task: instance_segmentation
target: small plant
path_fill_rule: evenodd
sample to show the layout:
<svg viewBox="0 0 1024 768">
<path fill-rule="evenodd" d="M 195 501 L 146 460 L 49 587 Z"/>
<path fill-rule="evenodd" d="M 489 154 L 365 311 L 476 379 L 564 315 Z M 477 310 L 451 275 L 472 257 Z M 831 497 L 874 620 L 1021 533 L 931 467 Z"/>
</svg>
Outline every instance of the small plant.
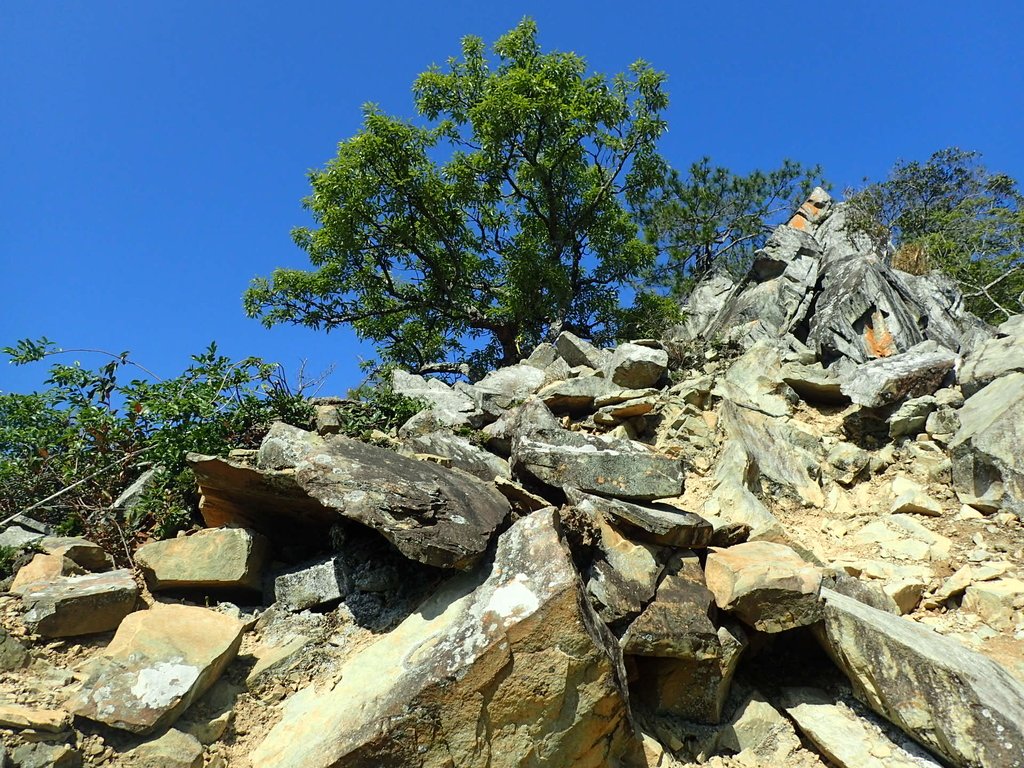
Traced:
<svg viewBox="0 0 1024 768">
<path fill-rule="evenodd" d="M 219 354 L 214 343 L 193 358 L 183 374 L 164 380 L 131 359 L 128 352 L 117 354 L 95 350 L 61 350 L 50 339 L 24 340 L 3 350 L 13 364 L 24 365 L 75 352 L 104 355 L 109 361 L 94 370 L 76 363 L 53 363 L 43 391 L 30 394 L 0 393 L 0 518 L 28 510 L 65 532 L 85 534 L 113 552 L 127 549 L 126 541 L 145 534 L 164 536 L 189 525 L 196 506 L 195 485 L 184 459 L 188 451 L 217 454 L 234 447 L 256 447 L 272 421 L 282 420 L 307 429 L 312 425 L 313 409 L 298 390 L 293 392 L 277 366 L 252 357 L 237 362 Z M 149 465 L 160 470 L 130 514 L 110 515 L 111 502 Z M 124 381 L 128 367 L 142 372 L 146 377 Z"/>
<path fill-rule="evenodd" d="M 373 383 L 368 383 L 349 391 L 349 399 L 339 406 L 341 429 L 342 434 L 356 439 L 367 440 L 374 430 L 389 433 L 396 430 L 417 413 L 427 406 L 423 401 L 405 396 L 394 391 L 391 387 L 377 381 Z"/>
</svg>

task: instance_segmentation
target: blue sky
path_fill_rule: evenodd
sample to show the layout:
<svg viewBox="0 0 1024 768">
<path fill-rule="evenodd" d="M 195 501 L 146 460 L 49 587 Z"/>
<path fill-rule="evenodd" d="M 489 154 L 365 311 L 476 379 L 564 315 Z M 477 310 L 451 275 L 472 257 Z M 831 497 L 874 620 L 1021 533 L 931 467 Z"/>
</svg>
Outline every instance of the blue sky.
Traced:
<svg viewBox="0 0 1024 768">
<path fill-rule="evenodd" d="M 821 165 L 837 189 L 883 175 L 896 159 L 921 159 L 950 144 L 981 151 L 988 167 L 1024 180 L 1024 4 L 1003 0 L 979 4 L 946 2 L 769 3 L 611 2 L 410 2 L 372 3 L 38 2 L 7 0 L 0 9 L 0 345 L 44 334 L 64 346 L 133 351 L 134 358 L 163 375 L 173 375 L 214 338 L 230 356 L 259 355 L 282 363 L 293 375 L 304 358 L 310 373 L 337 366 L 323 393 L 340 394 L 359 382 L 358 359 L 373 353 L 344 331 L 323 333 L 283 327 L 267 330 L 243 314 L 240 297 L 251 278 L 279 266 L 304 267 L 308 262 L 288 237 L 291 227 L 307 222 L 299 202 L 307 191 L 306 171 L 332 158 L 337 142 L 358 131 L 361 105 L 371 100 L 393 115 L 412 116 L 410 85 L 420 71 L 458 53 L 460 37 L 473 33 L 491 42 L 527 14 L 537 20 L 545 49 L 575 50 L 598 72 L 617 73 L 639 57 L 668 73 L 671 98 L 663 155 L 680 168 L 705 154 L 737 171 L 777 165 L 784 157 Z M 0 391 L 27 391 L 38 384 L 41 370 L 2 366 Z"/>
</svg>

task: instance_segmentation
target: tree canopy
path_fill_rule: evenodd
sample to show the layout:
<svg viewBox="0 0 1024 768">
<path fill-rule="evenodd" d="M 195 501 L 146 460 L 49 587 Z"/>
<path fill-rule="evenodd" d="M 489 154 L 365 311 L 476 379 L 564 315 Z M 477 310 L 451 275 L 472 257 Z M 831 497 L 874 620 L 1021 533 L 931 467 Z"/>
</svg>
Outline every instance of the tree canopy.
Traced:
<svg viewBox="0 0 1024 768">
<path fill-rule="evenodd" d="M 762 246 L 773 228 L 787 219 L 817 185 L 823 184 L 820 167 L 805 168 L 799 163 L 787 159 L 779 168 L 767 172 L 756 170 L 746 175 L 737 174 L 724 167 L 713 165 L 710 158 L 705 157 L 691 166 L 685 175 L 674 169 L 670 170 L 649 199 L 640 206 L 639 214 L 649 242 L 657 246 L 661 257 L 650 273 L 650 280 L 677 298 L 685 296 L 694 283 L 714 269 L 721 269 L 739 276 L 745 272 L 756 250 Z"/>
<path fill-rule="evenodd" d="M 618 288 L 654 263 L 655 248 L 641 239 L 629 208 L 649 195 L 664 171 L 655 146 L 666 125 L 660 114 L 667 104 L 663 75 L 640 60 L 612 79 L 588 72 L 584 59 L 573 53 L 541 51 L 535 23 L 527 19 L 495 42 L 492 61 L 481 38 L 464 37 L 460 57 L 430 68 L 416 79 L 413 89 L 419 121 L 402 120 L 367 105 L 362 130 L 340 144 L 335 159 L 309 175 L 313 191 L 304 201 L 317 226 L 294 229 L 293 240 L 308 254 L 314 270 L 277 269 L 270 278 L 255 278 L 245 296 L 246 311 L 266 324 L 293 323 L 326 330 L 350 324 L 360 337 L 375 342 L 382 359 L 418 370 L 440 370 L 468 362 L 477 373 L 491 365 L 512 363 L 538 343 L 564 329 L 599 341 L 614 338 L 625 323 L 634 323 L 659 302 L 641 291 L 634 312 L 620 306 Z"/>
<path fill-rule="evenodd" d="M 988 172 L 979 153 L 952 147 L 935 152 L 926 162 L 897 162 L 887 180 L 870 184 L 849 197 L 856 214 L 855 223 L 881 239 L 890 239 L 899 247 L 893 265 L 917 273 L 938 269 L 952 277 L 961 287 L 970 310 L 986 320 L 997 323 L 1024 309 L 1024 199 L 1015 180 L 1005 174 Z"/>
</svg>

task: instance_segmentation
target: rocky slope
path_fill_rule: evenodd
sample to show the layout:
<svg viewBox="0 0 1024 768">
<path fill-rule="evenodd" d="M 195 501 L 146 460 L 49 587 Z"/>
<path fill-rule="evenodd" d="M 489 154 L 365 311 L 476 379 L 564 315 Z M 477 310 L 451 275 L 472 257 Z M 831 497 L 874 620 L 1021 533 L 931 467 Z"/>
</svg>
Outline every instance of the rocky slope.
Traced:
<svg viewBox="0 0 1024 768">
<path fill-rule="evenodd" d="M 340 436 L 337 403 L 319 404 L 317 433 L 275 424 L 258 451 L 192 457 L 207 528 L 133 552 L 134 570 L 115 570 L 108 554 L 86 541 L 55 537 L 25 518 L 0 534 L 0 541 L 36 551 L 0 599 L 0 726 L 6 751 L 0 763 L 21 766 L 252 766 L 260 768 L 331 768 L 339 766 L 872 766 L 1024 766 L 1024 317 L 991 329 L 965 313 L 955 288 L 936 276 L 913 276 L 890 268 L 885 250 L 846 227 L 844 209 L 818 190 L 786 226 L 778 228 L 743 282 L 713 275 L 695 290 L 686 322 L 661 340 L 637 340 L 606 351 L 566 333 L 522 362 L 468 386 L 395 373 L 394 388 L 427 404 L 394 435 L 376 434 L 371 445 Z"/>
</svg>

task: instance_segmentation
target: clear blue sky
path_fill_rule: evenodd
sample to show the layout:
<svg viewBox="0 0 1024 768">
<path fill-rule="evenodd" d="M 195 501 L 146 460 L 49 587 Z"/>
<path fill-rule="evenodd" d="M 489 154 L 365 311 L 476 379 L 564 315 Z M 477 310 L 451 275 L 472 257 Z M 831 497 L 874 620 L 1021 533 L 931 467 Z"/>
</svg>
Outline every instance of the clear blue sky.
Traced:
<svg viewBox="0 0 1024 768">
<path fill-rule="evenodd" d="M 341 394 L 358 380 L 359 348 L 350 334 L 263 327 L 243 315 L 240 298 L 250 279 L 280 266 L 306 267 L 305 255 L 290 243 L 289 229 L 306 221 L 299 201 L 307 191 L 306 171 L 332 158 L 337 143 L 359 129 L 361 103 L 373 101 L 392 114 L 412 116 L 410 87 L 416 73 L 457 53 L 460 36 L 473 33 L 491 42 L 527 14 L 537 19 L 545 49 L 575 50 L 596 70 L 613 74 L 641 57 L 668 73 L 672 101 L 663 154 L 682 167 L 704 154 L 739 171 L 776 165 L 785 157 L 822 165 L 837 189 L 883 175 L 897 158 L 918 159 L 950 144 L 981 151 L 988 167 L 1024 180 L 1024 5 L 1016 0 L 822 3 L 564 2 L 217 3 L 207 2 L 39 2 L 6 0 L 0 9 L 0 347 L 23 337 L 49 336 L 63 346 L 132 350 L 136 359 L 164 375 L 174 375 L 213 338 L 231 356 L 259 355 L 295 370 L 302 358 L 314 372 L 332 363 L 338 367 L 325 392 Z M 40 372 L 1 366 L 0 391 L 24 391 L 37 384 Z"/>
</svg>

